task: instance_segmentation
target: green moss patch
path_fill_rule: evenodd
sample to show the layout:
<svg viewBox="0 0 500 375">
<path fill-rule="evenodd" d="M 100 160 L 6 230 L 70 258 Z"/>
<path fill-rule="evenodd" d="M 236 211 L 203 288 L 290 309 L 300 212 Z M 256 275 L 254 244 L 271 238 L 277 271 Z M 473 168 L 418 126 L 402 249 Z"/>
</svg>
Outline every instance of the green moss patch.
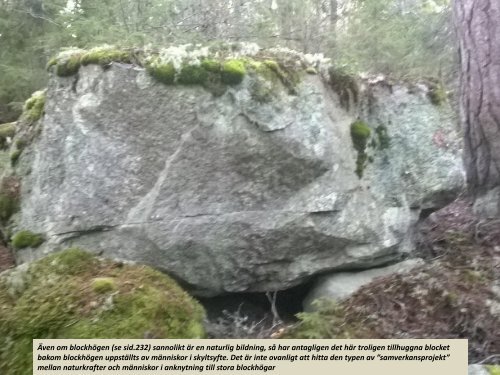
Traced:
<svg viewBox="0 0 500 375">
<path fill-rule="evenodd" d="M 81 65 L 81 58 L 82 54 L 74 54 L 62 60 L 57 62 L 56 67 L 56 74 L 61 77 L 69 77 L 74 75 L 78 72 Z"/>
<path fill-rule="evenodd" d="M 16 164 L 18 160 L 21 155 L 22 151 L 20 149 L 16 149 L 10 153 L 10 156 L 11 164 L 14 165 Z"/>
<path fill-rule="evenodd" d="M 131 51 L 127 50 L 122 50 L 111 47 L 98 47 L 88 51 L 78 50 L 72 53 L 70 51 L 68 55 L 64 55 L 50 59 L 47 65 L 47 69 L 50 70 L 55 66 L 55 71 L 58 76 L 63 77 L 67 77 L 75 75 L 79 70 L 81 66 L 86 66 L 92 64 L 99 65 L 103 67 L 108 66 L 111 62 L 132 63 L 133 61 L 133 55 Z"/>
<path fill-rule="evenodd" d="M 500 375 L 500 365 L 487 365 L 486 368 L 488 371 L 490 375 Z"/>
<path fill-rule="evenodd" d="M 162 83 L 169 85 L 174 83 L 175 79 L 176 71 L 174 65 L 171 63 L 161 63 L 158 61 L 154 61 L 147 66 L 147 71 L 153 78 Z"/>
<path fill-rule="evenodd" d="M 46 338 L 67 338 L 80 339 L 103 338 L 120 338 L 141 339 L 145 337 L 158 338 L 204 338 L 204 332 L 202 324 L 204 317 L 204 309 L 172 280 L 163 274 L 145 266 L 130 265 L 97 258 L 79 249 L 69 249 L 63 252 L 51 255 L 30 265 L 25 278 L 26 286 L 20 295 L 12 296 L 9 292 L 9 279 L 7 275 L 0 279 L 0 372 L 5 372 L 11 375 L 24 375 L 31 372 L 32 360 L 32 340 Z"/>
<path fill-rule="evenodd" d="M 115 278 L 111 278 L 102 277 L 98 278 L 95 278 L 92 282 L 92 288 L 94 292 L 101 294 L 107 293 L 116 290 L 116 283 L 114 279 Z"/>
<path fill-rule="evenodd" d="M 221 77 L 223 82 L 229 85 L 236 85 L 242 82 L 246 72 L 244 61 L 232 59 L 225 62 L 222 67 L 222 73 Z"/>
<path fill-rule="evenodd" d="M 209 73 L 203 66 L 197 65 L 189 65 L 187 64 L 182 67 L 177 80 L 179 84 L 190 85 L 203 85 L 207 81 Z"/>
<path fill-rule="evenodd" d="M 34 122 L 40 119 L 44 113 L 45 101 L 46 97 L 44 91 L 38 91 L 33 93 L 31 97 L 25 102 L 23 110 L 23 118 L 30 122 Z"/>
<path fill-rule="evenodd" d="M 30 247 L 31 248 L 35 248 L 40 246 L 44 241 L 44 239 L 42 235 L 27 230 L 23 230 L 16 233 L 12 238 L 12 246 L 17 249 L 21 249 Z"/>
<path fill-rule="evenodd" d="M 368 156 L 366 152 L 366 148 L 371 135 L 371 131 L 369 126 L 365 122 L 358 120 L 351 124 L 351 136 L 354 147 L 357 152 L 356 168 L 355 171 L 360 179 L 363 175 L 364 169 L 365 169 Z"/>
<path fill-rule="evenodd" d="M 84 66 L 92 64 L 100 65 L 101 66 L 105 66 L 113 62 L 132 63 L 132 54 L 128 51 L 111 48 L 98 48 L 89 51 L 85 53 L 81 56 L 80 63 Z"/>
<path fill-rule="evenodd" d="M 222 68 L 222 66 L 220 62 L 216 60 L 212 59 L 204 59 L 201 63 L 201 67 L 205 69 L 207 71 L 213 73 L 220 73 Z"/>
</svg>

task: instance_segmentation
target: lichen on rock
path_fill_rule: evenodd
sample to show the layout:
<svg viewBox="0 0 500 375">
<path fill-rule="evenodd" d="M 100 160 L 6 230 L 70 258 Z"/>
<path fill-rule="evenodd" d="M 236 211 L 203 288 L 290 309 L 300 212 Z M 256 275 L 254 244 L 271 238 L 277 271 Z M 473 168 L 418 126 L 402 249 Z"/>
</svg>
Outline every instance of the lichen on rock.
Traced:
<svg viewBox="0 0 500 375">
<path fill-rule="evenodd" d="M 23 273 L 21 286 L 14 295 L 10 286 L 14 281 L 15 270 L 0 275 L 0 371 L 13 375 L 24 375 L 32 370 L 32 340 L 46 338 L 71 338 L 75 339 L 106 338 L 204 338 L 204 330 L 202 322 L 204 318 L 203 308 L 168 277 L 148 267 L 130 265 L 97 258 L 86 252 L 76 248 L 53 254 L 30 265 Z"/>
</svg>

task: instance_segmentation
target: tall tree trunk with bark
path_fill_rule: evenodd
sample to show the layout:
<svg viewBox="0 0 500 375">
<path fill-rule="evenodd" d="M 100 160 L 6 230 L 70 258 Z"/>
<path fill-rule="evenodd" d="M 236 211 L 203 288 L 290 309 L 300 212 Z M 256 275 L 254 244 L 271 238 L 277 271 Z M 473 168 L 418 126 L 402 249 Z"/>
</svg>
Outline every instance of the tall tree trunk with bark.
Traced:
<svg viewBox="0 0 500 375">
<path fill-rule="evenodd" d="M 479 197 L 487 195 L 494 190 L 494 196 L 489 195 L 490 205 L 496 202 L 496 211 L 495 216 L 500 213 L 500 197 L 498 193 L 500 189 L 500 0 L 454 0 L 454 14 L 459 44 L 461 75 L 460 113 L 464 130 L 465 146 L 465 161 L 468 184 L 472 191 Z"/>
</svg>

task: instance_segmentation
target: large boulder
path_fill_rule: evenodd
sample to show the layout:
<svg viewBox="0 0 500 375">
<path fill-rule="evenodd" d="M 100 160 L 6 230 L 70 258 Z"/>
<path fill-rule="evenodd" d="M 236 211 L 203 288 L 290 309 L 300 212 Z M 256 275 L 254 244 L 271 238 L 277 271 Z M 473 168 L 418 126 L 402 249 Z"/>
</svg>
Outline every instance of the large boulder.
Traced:
<svg viewBox="0 0 500 375">
<path fill-rule="evenodd" d="M 46 93 L 45 113 L 36 135 L 17 161 L 17 173 L 23 177 L 21 213 L 16 220 L 17 229 L 42 233 L 48 241 L 36 250 L 28 248 L 17 251 L 18 262 L 29 261 L 56 247 L 79 246 L 110 256 L 150 264 L 169 273 L 200 295 L 214 295 L 232 292 L 280 290 L 301 283 L 317 273 L 333 270 L 364 269 L 382 265 L 399 258 L 401 252 L 411 251 L 412 230 L 422 211 L 440 207 L 462 187 L 463 177 L 459 138 L 452 114 L 446 103 L 432 103 L 429 86 L 391 83 L 380 79 L 354 78 L 341 75 L 306 56 L 284 51 L 257 51 L 240 60 L 217 54 L 206 59 L 207 50 L 192 52 L 190 62 L 178 65 L 179 56 L 165 50 L 145 69 L 128 58 L 99 65 L 87 57 L 79 68 L 65 54 L 57 66 Z M 213 85 L 199 85 L 193 80 L 200 75 L 200 58 Z M 175 76 L 164 75 L 172 70 L 178 70 Z M 77 57 L 88 56 L 79 50 Z"/>
</svg>

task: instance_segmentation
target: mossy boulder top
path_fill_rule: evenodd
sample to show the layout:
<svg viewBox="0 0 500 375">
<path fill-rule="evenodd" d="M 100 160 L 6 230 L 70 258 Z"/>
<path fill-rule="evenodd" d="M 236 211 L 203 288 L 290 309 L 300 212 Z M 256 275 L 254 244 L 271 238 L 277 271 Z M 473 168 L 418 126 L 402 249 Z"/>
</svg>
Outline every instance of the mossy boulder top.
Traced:
<svg viewBox="0 0 500 375">
<path fill-rule="evenodd" d="M 133 265 L 101 259 L 79 249 L 69 249 L 33 263 L 0 274 L 0 372 L 12 375 L 23 375 L 31 371 L 32 340 L 39 338 L 174 338 L 204 338 L 203 324 L 204 312 L 202 307 L 168 277 L 146 266 Z"/>
<path fill-rule="evenodd" d="M 37 248 L 23 248 L 15 251 L 18 262 L 29 261 L 55 249 L 77 246 L 117 258 L 136 261 L 168 271 L 196 293 L 210 296 L 231 292 L 279 290 L 296 285 L 318 273 L 336 269 L 367 268 L 391 262 L 412 248 L 412 231 L 421 211 L 440 207 L 464 186 L 459 137 L 449 105 L 430 101 L 428 86 L 353 76 L 334 68 L 321 56 L 304 55 L 283 49 L 265 50 L 249 45 L 215 50 L 200 46 L 172 47 L 168 49 L 117 51 L 108 46 L 88 51 L 67 51 L 50 63 L 51 78 L 46 94 L 43 116 L 37 121 L 38 132 L 17 157 L 14 171 L 22 177 L 20 209 L 13 230 L 41 234 L 46 241 Z"/>
</svg>

